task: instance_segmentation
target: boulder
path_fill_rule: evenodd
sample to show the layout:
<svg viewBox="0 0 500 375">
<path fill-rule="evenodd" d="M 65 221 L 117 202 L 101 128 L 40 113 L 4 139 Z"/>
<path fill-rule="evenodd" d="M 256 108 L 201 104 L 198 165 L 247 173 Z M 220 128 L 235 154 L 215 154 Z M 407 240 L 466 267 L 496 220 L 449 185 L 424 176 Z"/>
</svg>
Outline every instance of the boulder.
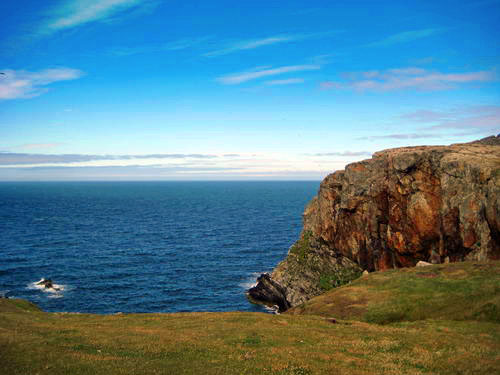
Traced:
<svg viewBox="0 0 500 375">
<path fill-rule="evenodd" d="M 249 299 L 254 302 L 263 303 L 272 307 L 278 306 L 278 311 L 281 312 L 285 311 L 291 307 L 285 296 L 285 292 L 281 286 L 270 278 L 269 274 L 261 274 L 261 275 L 257 280 L 257 285 L 249 289 L 247 294 Z"/>
</svg>

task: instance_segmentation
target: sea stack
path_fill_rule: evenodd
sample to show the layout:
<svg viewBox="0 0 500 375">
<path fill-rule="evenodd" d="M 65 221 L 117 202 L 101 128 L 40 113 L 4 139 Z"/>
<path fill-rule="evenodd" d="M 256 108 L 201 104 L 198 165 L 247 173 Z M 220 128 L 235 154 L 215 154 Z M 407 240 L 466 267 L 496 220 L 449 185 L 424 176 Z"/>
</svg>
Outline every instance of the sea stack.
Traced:
<svg viewBox="0 0 500 375">
<path fill-rule="evenodd" d="M 363 270 L 373 271 L 414 266 L 420 261 L 438 263 L 474 260 L 500 259 L 500 136 L 492 136 L 475 142 L 445 146 L 424 146 L 397 148 L 376 152 L 371 159 L 349 164 L 345 169 L 328 175 L 321 183 L 318 194 L 307 206 L 303 215 L 303 229 L 299 239 L 290 249 L 286 259 L 279 264 L 268 278 L 261 278 L 256 287 L 247 291 L 252 300 L 284 306 L 296 306 L 315 296 L 360 276 Z M 264 291 L 270 285 L 271 289 Z"/>
</svg>

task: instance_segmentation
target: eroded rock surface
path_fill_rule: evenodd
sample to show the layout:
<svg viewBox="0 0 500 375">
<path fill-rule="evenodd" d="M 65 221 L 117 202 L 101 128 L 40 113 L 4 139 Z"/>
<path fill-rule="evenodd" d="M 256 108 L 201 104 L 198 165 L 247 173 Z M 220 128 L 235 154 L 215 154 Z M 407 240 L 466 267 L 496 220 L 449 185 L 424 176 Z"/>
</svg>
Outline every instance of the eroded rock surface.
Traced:
<svg viewBox="0 0 500 375">
<path fill-rule="evenodd" d="M 287 258 L 278 265 L 271 275 L 271 280 L 284 290 L 284 303 L 295 306 L 322 292 L 358 276 L 364 270 L 371 271 L 414 266 L 420 261 L 438 263 L 471 260 L 500 259 L 500 136 L 492 136 L 476 142 L 446 146 L 425 146 L 390 149 L 378 152 L 370 159 L 348 165 L 345 170 L 332 173 L 322 181 L 318 194 L 309 204 L 303 215 L 304 225 L 301 237 L 290 249 Z"/>
</svg>

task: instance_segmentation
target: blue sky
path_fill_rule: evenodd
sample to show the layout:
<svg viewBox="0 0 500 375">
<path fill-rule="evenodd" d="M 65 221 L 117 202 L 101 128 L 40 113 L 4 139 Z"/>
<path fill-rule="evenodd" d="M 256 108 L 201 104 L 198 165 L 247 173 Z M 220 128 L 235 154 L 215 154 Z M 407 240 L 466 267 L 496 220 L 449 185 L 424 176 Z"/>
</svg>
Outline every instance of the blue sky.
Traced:
<svg viewBox="0 0 500 375">
<path fill-rule="evenodd" d="M 30 0 L 0 3 L 0 122 L 0 180 L 80 180 L 319 179 L 348 163 L 370 157 L 376 150 L 409 145 L 458 143 L 472 140 L 500 132 L 500 26 L 500 0 L 444 1 L 289 1 L 73 0 L 45 2 Z"/>
</svg>

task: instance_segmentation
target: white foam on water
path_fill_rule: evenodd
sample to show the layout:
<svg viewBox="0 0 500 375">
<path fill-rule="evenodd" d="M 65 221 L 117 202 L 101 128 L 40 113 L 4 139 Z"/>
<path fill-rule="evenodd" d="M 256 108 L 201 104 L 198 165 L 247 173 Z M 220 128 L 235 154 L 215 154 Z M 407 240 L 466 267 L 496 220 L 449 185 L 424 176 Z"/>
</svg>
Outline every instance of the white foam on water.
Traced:
<svg viewBox="0 0 500 375">
<path fill-rule="evenodd" d="M 46 288 L 42 285 L 37 285 L 44 280 L 43 278 L 38 281 L 33 282 L 28 284 L 27 287 L 27 289 L 34 290 L 32 289 L 37 289 L 42 290 Z"/>
<path fill-rule="evenodd" d="M 48 295 L 48 299 L 49 298 L 53 299 L 52 298 L 56 299 L 58 298 L 62 298 L 65 296 L 62 293 L 58 292 L 53 294 Z"/>
<path fill-rule="evenodd" d="M 38 284 L 42 282 L 46 279 L 44 278 L 40 279 L 40 280 L 30 283 L 27 285 L 27 289 L 33 290 L 37 289 L 49 294 L 48 298 L 60 298 L 64 297 L 62 292 L 68 289 L 69 288 L 65 285 L 57 284 L 53 283 L 53 288 L 47 288 L 43 285 Z"/>
<path fill-rule="evenodd" d="M 247 290 L 257 285 L 257 279 L 263 272 L 255 272 L 251 274 L 251 275 L 248 279 L 239 284 L 240 287 L 246 290 Z"/>
</svg>

